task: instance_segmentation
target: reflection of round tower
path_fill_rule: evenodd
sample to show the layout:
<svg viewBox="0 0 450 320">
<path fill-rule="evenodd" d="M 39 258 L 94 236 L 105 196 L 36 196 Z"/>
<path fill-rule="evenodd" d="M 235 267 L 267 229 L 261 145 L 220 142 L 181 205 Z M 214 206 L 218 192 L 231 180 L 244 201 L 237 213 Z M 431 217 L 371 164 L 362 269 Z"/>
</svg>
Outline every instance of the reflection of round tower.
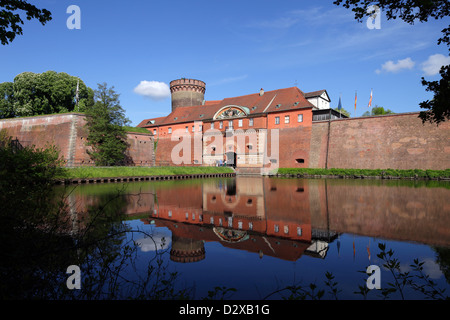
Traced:
<svg viewBox="0 0 450 320">
<path fill-rule="evenodd" d="M 196 240 L 184 238 L 172 235 L 172 247 L 170 253 L 170 258 L 172 261 L 184 263 L 195 262 L 203 260 L 205 256 L 204 242 L 200 240 Z"/>
<path fill-rule="evenodd" d="M 182 78 L 170 82 L 170 88 L 172 100 L 172 112 L 178 107 L 202 105 L 204 101 L 204 96 L 206 88 L 205 82 L 199 80 Z"/>
</svg>

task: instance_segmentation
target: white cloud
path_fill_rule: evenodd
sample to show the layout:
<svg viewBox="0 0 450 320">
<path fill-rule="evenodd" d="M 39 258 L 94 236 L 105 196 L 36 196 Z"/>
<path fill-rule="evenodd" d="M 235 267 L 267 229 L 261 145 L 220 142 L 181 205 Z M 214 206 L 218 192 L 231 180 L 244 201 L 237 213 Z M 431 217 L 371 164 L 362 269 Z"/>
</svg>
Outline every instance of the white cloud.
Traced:
<svg viewBox="0 0 450 320">
<path fill-rule="evenodd" d="M 382 72 L 382 71 L 395 73 L 400 71 L 404 69 L 411 69 L 415 66 L 415 62 L 411 60 L 412 59 L 408 57 L 408 58 L 397 60 L 397 62 L 390 60 L 381 65 L 381 70 L 377 68 L 376 73 L 378 74 Z"/>
<path fill-rule="evenodd" d="M 430 76 L 438 74 L 442 66 L 450 64 L 450 56 L 445 56 L 441 54 L 436 54 L 429 56 L 429 57 L 422 65 L 422 70 L 424 71 L 425 75 Z"/>
<path fill-rule="evenodd" d="M 161 100 L 166 98 L 170 96 L 170 90 L 169 86 L 165 83 L 164 82 L 152 81 L 144 81 L 146 80 L 139 82 L 139 85 L 134 88 L 134 92 L 145 97 L 149 98 L 153 100 Z"/>
</svg>

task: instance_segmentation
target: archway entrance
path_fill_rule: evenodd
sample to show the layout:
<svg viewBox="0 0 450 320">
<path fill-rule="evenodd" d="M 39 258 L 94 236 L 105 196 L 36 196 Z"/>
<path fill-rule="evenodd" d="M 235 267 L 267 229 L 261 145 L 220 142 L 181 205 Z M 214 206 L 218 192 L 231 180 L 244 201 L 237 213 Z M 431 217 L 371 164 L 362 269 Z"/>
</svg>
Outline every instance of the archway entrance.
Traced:
<svg viewBox="0 0 450 320">
<path fill-rule="evenodd" d="M 234 152 L 227 152 L 226 155 L 226 162 L 227 166 L 231 166 L 235 168 L 236 166 L 236 153 Z"/>
</svg>

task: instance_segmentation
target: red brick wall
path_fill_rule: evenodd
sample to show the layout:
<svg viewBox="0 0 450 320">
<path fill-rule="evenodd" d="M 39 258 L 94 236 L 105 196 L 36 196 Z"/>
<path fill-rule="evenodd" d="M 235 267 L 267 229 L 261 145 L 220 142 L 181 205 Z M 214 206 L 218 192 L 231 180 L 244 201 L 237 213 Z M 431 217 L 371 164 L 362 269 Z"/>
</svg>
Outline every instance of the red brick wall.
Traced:
<svg viewBox="0 0 450 320">
<path fill-rule="evenodd" d="M 278 131 L 279 139 L 279 167 L 284 167 L 295 168 L 293 167 L 305 168 L 309 167 L 309 158 L 311 138 L 311 126 L 300 126 L 298 127 L 281 129 Z M 270 134 L 274 134 L 273 130 L 269 130 L 268 145 L 270 148 L 267 155 L 271 155 L 273 147 L 271 141 Z M 305 162 L 300 163 L 295 160 L 301 159 Z"/>
<path fill-rule="evenodd" d="M 72 123 L 78 116 L 77 114 L 64 114 L 60 115 L 56 115 L 42 116 L 23 118 L 6 119 L 0 121 L 0 130 L 5 129 L 13 139 L 18 139 L 22 145 L 27 146 L 35 145 L 38 148 L 43 148 L 47 145 L 55 145 L 60 149 L 61 155 L 67 160 L 69 156 L 69 139 L 71 131 Z"/>
<path fill-rule="evenodd" d="M 43 148 L 49 145 L 54 145 L 58 147 L 61 155 L 69 165 L 79 166 L 82 165 L 94 165 L 86 151 L 89 148 L 85 145 L 87 136 L 87 132 L 84 126 L 86 122 L 84 114 L 71 113 L 66 114 L 48 115 L 25 118 L 20 118 L 0 120 L 0 129 L 6 129 L 8 133 L 13 139 L 17 138 L 24 146 L 29 146 L 34 145 L 38 148 Z M 127 133 L 127 141 L 130 147 L 127 151 L 129 161 L 126 165 L 149 166 L 153 164 L 153 136 L 148 134 L 136 133 Z"/>
<path fill-rule="evenodd" d="M 450 168 L 450 122 L 443 123 L 438 126 L 431 124 L 423 124 L 418 117 L 418 113 L 409 113 L 385 116 L 354 118 L 332 121 L 330 125 L 330 135 L 328 154 L 328 168 L 396 169 L 433 169 L 437 170 Z M 313 123 L 311 143 L 310 167 L 325 167 L 327 151 L 328 121 Z"/>
</svg>

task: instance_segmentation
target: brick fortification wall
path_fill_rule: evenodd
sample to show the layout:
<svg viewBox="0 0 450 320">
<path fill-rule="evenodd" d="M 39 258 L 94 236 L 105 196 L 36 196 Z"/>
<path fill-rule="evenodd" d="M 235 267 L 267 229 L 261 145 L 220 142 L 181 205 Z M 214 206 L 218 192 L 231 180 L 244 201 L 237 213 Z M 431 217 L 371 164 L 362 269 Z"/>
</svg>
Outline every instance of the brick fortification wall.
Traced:
<svg viewBox="0 0 450 320">
<path fill-rule="evenodd" d="M 423 124 L 418 117 L 418 112 L 392 115 L 344 119 L 318 122 L 313 123 L 312 129 L 309 168 L 350 168 L 373 169 L 429 169 L 440 170 L 450 168 L 450 122 L 444 122 L 438 126 L 429 123 Z M 327 142 L 329 134 L 329 144 Z"/>
<path fill-rule="evenodd" d="M 13 139 L 17 138 L 22 145 L 27 146 L 35 145 L 38 148 L 44 148 L 50 145 L 54 145 L 59 148 L 61 157 L 63 157 L 67 166 L 78 166 L 95 165 L 87 153 L 86 141 L 87 132 L 84 126 L 86 122 L 85 115 L 76 113 L 47 115 L 25 118 L 17 118 L 0 120 L 0 130 L 5 129 Z M 133 133 L 127 133 L 127 141 L 129 145 L 127 152 L 127 161 L 126 165 L 135 166 L 149 166 L 153 165 L 153 137 L 151 134 Z"/>
</svg>

